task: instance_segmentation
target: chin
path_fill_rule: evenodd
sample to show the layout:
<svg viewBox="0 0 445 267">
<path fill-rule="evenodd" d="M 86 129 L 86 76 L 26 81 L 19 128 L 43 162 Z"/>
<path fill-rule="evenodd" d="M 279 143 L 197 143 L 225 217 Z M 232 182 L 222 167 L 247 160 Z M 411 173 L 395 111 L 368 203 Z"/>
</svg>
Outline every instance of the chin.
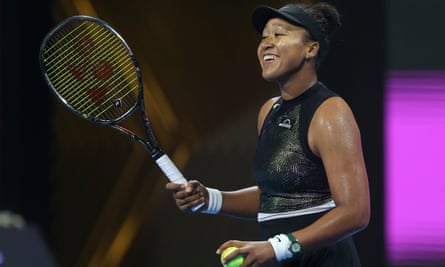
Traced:
<svg viewBox="0 0 445 267">
<path fill-rule="evenodd" d="M 263 72 L 262 77 L 263 79 L 269 82 L 277 82 L 278 80 L 278 76 L 269 74 L 264 74 Z"/>
<path fill-rule="evenodd" d="M 273 81 L 276 77 L 277 75 L 273 73 L 275 72 L 265 71 L 263 70 L 261 74 L 262 74 L 262 78 L 268 81 Z"/>
</svg>

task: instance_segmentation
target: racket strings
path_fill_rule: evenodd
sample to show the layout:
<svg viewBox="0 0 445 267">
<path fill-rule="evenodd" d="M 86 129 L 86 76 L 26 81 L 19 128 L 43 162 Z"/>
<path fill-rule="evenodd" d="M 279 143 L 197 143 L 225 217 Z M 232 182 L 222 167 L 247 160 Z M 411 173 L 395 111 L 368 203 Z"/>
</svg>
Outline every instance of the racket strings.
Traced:
<svg viewBox="0 0 445 267">
<path fill-rule="evenodd" d="M 123 63 L 116 65 L 121 72 L 108 80 L 107 80 L 105 84 L 110 84 L 112 88 L 122 88 L 115 92 L 108 97 L 105 101 L 109 101 L 115 97 L 117 97 L 122 91 L 126 89 L 124 85 L 128 83 L 132 84 L 137 81 L 137 76 L 134 77 L 130 80 L 126 80 L 120 79 L 121 76 L 125 76 L 131 74 L 133 70 L 131 64 L 130 66 L 127 61 L 127 65 L 123 65 Z M 93 107 L 94 109 L 90 111 L 93 113 L 101 107 L 94 104 L 96 103 L 89 103 L 86 99 L 92 97 L 97 96 L 98 93 L 100 93 L 100 89 L 99 92 L 94 92 L 97 94 L 82 94 L 82 91 L 79 91 L 66 94 L 67 100 L 79 109 L 85 110 L 89 110 Z M 85 87 L 90 88 L 100 88 L 100 85 L 105 83 L 97 79 L 90 79 L 86 82 Z M 123 94 L 123 97 L 132 92 L 131 90 L 127 90 L 128 92 Z M 80 104 L 77 107 L 76 104 Z"/>
<path fill-rule="evenodd" d="M 105 42 L 104 40 L 100 40 L 104 38 L 104 31 L 101 31 L 99 35 L 95 34 L 96 33 L 91 34 L 91 36 L 94 40 L 96 42 L 102 44 L 96 49 L 101 49 L 98 51 L 110 51 L 107 56 L 110 58 L 124 56 L 126 56 L 126 55 L 125 51 L 119 51 L 120 46 L 119 48 L 120 43 Z M 96 86 L 101 83 L 101 80 L 97 79 L 90 79 L 88 83 L 86 83 L 87 88 L 88 87 L 92 87 Z M 67 100 L 71 102 L 74 102 L 75 100 L 80 100 L 77 98 L 74 100 L 70 99 L 69 100 L 70 95 L 67 95 Z M 127 66 L 132 67 L 132 62 L 127 62 Z M 117 65 L 118 69 L 124 69 L 121 65 Z M 104 58 L 104 56 L 102 55 L 95 55 L 100 58 L 100 57 Z M 123 74 L 127 74 L 130 70 L 126 70 Z M 121 53 L 120 55 L 115 53 L 119 53 L 120 52 Z M 94 33 L 94 30 L 90 31 Z M 85 99 L 80 99 L 82 101 Z M 122 52 L 124 52 L 123 55 L 122 54 Z M 76 53 L 72 53 L 70 54 L 74 54 Z M 85 96 L 83 97 L 87 97 L 89 96 Z M 60 92 L 63 93 L 63 91 Z"/>
<path fill-rule="evenodd" d="M 77 38 L 74 36 L 71 41 L 68 42 L 57 50 L 55 52 L 59 53 L 59 57 L 55 58 L 55 60 L 63 61 L 69 63 L 68 67 L 72 72 L 66 72 L 66 66 L 62 64 L 54 65 L 58 67 L 53 70 L 49 68 L 47 72 L 55 77 L 53 83 L 56 87 L 60 87 L 61 84 L 65 82 L 65 78 L 64 73 L 68 76 L 74 74 L 80 75 L 71 81 L 71 84 L 67 83 L 65 85 L 65 90 L 70 89 L 73 83 L 75 83 L 84 78 L 83 75 L 91 70 L 90 62 L 92 58 L 90 57 L 84 57 L 78 56 L 78 51 L 72 48 L 77 45 Z M 84 32 L 79 32 L 81 33 L 75 34 L 78 36 L 84 35 Z M 64 89 L 60 89 L 60 93 L 64 93 Z M 78 66 L 77 69 L 71 69 L 76 66 Z M 108 49 L 108 47 L 104 47 L 104 49 Z M 63 48 L 62 52 L 59 51 Z M 90 35 L 93 37 L 95 35 Z"/>
<path fill-rule="evenodd" d="M 92 87 L 90 86 L 94 86 L 100 83 L 100 81 L 98 80 L 91 79 L 91 82 L 86 84 L 88 85 L 86 86 Z M 111 56 L 115 56 L 115 54 L 112 54 L 114 53 L 116 49 L 115 49 L 112 51 L 114 52 L 109 55 Z M 98 47 L 101 49 L 107 49 L 110 47 Z M 96 38 L 96 36 L 92 36 L 96 39 L 100 38 L 102 38 L 102 36 L 99 36 Z M 71 99 L 66 99 L 69 101 L 71 101 Z M 70 87 L 71 86 L 68 86 L 68 90 Z M 60 92 L 63 93 L 62 89 Z M 59 87 L 61 87 L 57 85 L 57 84 L 55 85 Z M 76 53 L 72 53 L 70 54 L 74 54 Z M 91 83 L 92 82 L 94 83 Z"/>
<path fill-rule="evenodd" d="M 74 83 L 79 82 L 74 79 L 72 80 L 71 84 L 66 83 L 67 77 L 71 77 L 73 73 L 78 75 L 76 80 L 82 80 L 82 73 L 90 70 L 85 67 L 88 66 L 89 58 L 80 56 L 75 46 L 80 46 L 79 39 L 80 36 L 88 36 L 88 29 L 94 26 L 98 27 L 98 25 L 90 25 L 90 27 L 86 27 L 83 23 L 71 30 L 67 27 L 62 29 L 56 35 L 55 33 L 52 39 L 56 41 L 46 50 L 48 55 L 45 61 L 48 67 L 47 70 L 47 74 L 53 76 L 52 83 L 56 88 L 60 88 L 63 82 L 68 89 Z M 75 70 L 71 70 L 71 73 L 66 71 L 67 66 L 69 68 L 73 66 L 83 66 L 83 68 L 79 68 Z M 60 62 L 65 62 L 69 65 L 60 64 Z M 58 90 L 63 93 L 62 89 Z M 79 28 L 83 25 L 83 29 Z M 90 29 L 91 32 L 94 31 Z"/>
<path fill-rule="evenodd" d="M 43 53 L 47 75 L 57 92 L 67 103 L 87 116 L 103 120 L 114 120 L 122 116 L 135 106 L 140 86 L 140 81 L 137 68 L 127 47 L 116 34 L 105 27 L 91 21 L 83 21 L 78 24 L 68 25 L 54 34 L 52 39 L 48 43 Z"/>
<path fill-rule="evenodd" d="M 58 69 L 62 67 L 60 64 L 56 64 L 57 61 L 60 60 L 57 56 L 63 51 L 69 48 L 72 44 L 73 34 L 85 34 L 86 28 L 79 32 L 78 31 L 82 25 L 81 23 L 71 30 L 69 27 L 61 28 L 59 30 L 56 34 L 53 34 L 52 39 L 48 40 L 46 48 L 44 53 L 48 55 L 44 60 L 47 67 L 47 73 L 54 67 Z"/>
<path fill-rule="evenodd" d="M 96 48 L 98 49 L 102 49 L 110 51 L 107 56 L 108 58 L 112 58 L 121 56 L 123 55 L 116 55 L 115 53 L 119 52 L 123 52 L 117 50 L 119 44 L 117 44 L 109 42 L 105 42 L 97 38 L 103 38 L 103 36 L 99 35 L 92 34 L 91 36 L 99 42 L 102 42 L 100 46 Z M 82 71 L 91 71 L 91 64 L 89 64 L 92 58 L 91 57 L 87 58 L 77 57 L 83 59 L 83 62 L 74 61 L 73 62 L 72 57 L 76 56 L 76 54 L 73 49 L 70 53 L 73 55 L 71 58 L 68 58 L 69 54 L 65 57 L 65 61 L 75 63 L 72 65 L 78 65 L 83 66 L 80 64 L 85 64 L 83 69 L 79 70 Z M 102 80 L 96 79 L 97 80 L 91 79 L 87 81 L 86 86 L 90 86 L 99 84 Z M 100 55 L 95 55 L 95 57 L 100 57 Z M 55 80 L 55 85 L 57 85 L 57 80 Z M 67 89 L 71 88 L 68 85 Z M 57 76 L 60 73 L 56 73 Z M 63 90 L 61 90 L 61 93 L 63 93 Z M 114 48 L 111 46 L 114 45 Z M 103 30 L 102 33 L 104 33 Z M 66 70 L 61 70 L 64 71 Z"/>
</svg>

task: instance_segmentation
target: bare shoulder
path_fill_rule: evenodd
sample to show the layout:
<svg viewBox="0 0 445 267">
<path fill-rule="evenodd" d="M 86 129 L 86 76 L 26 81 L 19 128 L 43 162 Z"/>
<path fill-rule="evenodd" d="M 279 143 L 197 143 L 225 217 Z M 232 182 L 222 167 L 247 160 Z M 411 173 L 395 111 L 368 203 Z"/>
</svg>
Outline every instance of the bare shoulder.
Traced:
<svg viewBox="0 0 445 267">
<path fill-rule="evenodd" d="M 309 128 L 308 139 L 310 147 L 316 155 L 320 156 L 322 148 L 331 148 L 331 150 L 338 150 L 339 147 L 348 147 L 360 145 L 360 132 L 356 120 L 350 107 L 342 97 L 331 97 L 322 103 L 316 111 Z"/>
<path fill-rule="evenodd" d="M 277 96 L 269 99 L 264 103 L 260 109 L 258 116 L 258 122 L 257 120 L 258 126 L 258 133 L 260 133 L 264 120 L 267 115 L 275 102 L 279 99 L 279 96 Z"/>
<path fill-rule="evenodd" d="M 350 107 L 344 99 L 340 97 L 331 97 L 322 103 L 316 111 L 314 115 L 314 121 L 312 122 L 319 123 L 338 123 L 344 120 L 351 120 L 355 123 L 354 116 Z"/>
</svg>

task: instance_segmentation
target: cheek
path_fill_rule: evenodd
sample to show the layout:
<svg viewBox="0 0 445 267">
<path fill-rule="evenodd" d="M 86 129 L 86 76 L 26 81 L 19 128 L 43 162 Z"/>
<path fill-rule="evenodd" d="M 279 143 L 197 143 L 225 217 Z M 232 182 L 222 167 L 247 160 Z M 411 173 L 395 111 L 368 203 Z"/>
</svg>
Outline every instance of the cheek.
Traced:
<svg viewBox="0 0 445 267">
<path fill-rule="evenodd" d="M 261 48 L 260 44 L 257 48 L 257 59 L 259 62 L 260 64 L 261 62 L 261 57 L 260 56 L 261 52 Z"/>
<path fill-rule="evenodd" d="M 291 55 L 295 56 L 299 55 L 304 54 L 304 46 L 302 42 L 299 40 L 295 39 L 293 40 L 279 41 L 281 42 L 277 43 L 277 48 L 281 50 L 282 52 L 288 54 L 286 55 Z"/>
</svg>

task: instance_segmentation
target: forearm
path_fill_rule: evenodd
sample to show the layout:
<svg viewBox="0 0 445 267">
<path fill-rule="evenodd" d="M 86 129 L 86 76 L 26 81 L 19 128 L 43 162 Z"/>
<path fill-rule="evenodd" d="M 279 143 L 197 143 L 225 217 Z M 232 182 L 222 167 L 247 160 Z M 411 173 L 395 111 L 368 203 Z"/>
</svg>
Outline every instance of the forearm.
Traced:
<svg viewBox="0 0 445 267">
<path fill-rule="evenodd" d="M 303 250 L 311 250 L 331 245 L 339 241 L 352 235 L 366 227 L 369 221 L 369 213 L 368 209 L 358 210 L 351 210 L 350 208 L 340 206 L 331 210 L 312 224 L 307 227 L 292 233 L 299 240 L 302 245 Z"/>
<path fill-rule="evenodd" d="M 222 194 L 223 198 L 223 202 L 220 214 L 224 215 L 244 218 L 249 219 L 256 219 L 259 208 L 259 203 L 260 191 L 257 186 L 250 187 L 234 191 L 223 191 Z"/>
</svg>

